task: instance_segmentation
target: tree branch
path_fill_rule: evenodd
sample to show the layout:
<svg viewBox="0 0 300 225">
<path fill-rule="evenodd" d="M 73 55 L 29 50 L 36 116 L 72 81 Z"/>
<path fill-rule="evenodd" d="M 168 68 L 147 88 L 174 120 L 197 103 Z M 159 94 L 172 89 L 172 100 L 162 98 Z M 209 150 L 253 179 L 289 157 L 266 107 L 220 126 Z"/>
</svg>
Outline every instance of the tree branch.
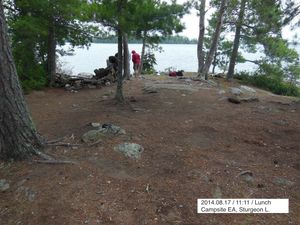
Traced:
<svg viewBox="0 0 300 225">
<path fill-rule="evenodd" d="M 259 60 L 250 60 L 244 59 L 244 61 L 253 63 L 257 65 L 259 65 L 261 61 Z"/>
<path fill-rule="evenodd" d="M 3 4 L 2 3 L 3 8 L 14 12 L 18 12 L 18 10 L 10 6 Z"/>
</svg>

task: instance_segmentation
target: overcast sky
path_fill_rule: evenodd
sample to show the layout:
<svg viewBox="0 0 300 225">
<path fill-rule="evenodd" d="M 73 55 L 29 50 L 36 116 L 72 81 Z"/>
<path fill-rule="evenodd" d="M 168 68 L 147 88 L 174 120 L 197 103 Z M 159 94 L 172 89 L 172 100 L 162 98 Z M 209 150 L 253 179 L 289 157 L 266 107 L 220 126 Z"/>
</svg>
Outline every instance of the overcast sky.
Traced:
<svg viewBox="0 0 300 225">
<path fill-rule="evenodd" d="M 184 16 L 183 20 L 186 26 L 186 29 L 179 35 L 183 35 L 186 36 L 190 38 L 198 38 L 199 26 L 199 18 L 197 15 L 196 10 L 192 10 L 191 13 L 191 14 Z M 283 37 L 286 39 L 292 40 L 294 35 L 297 34 L 298 38 L 299 41 L 300 39 L 300 29 L 299 27 L 293 30 L 292 31 L 290 27 L 285 27 L 283 30 Z M 177 0 L 177 2 L 181 4 L 182 3 L 186 2 L 186 0 Z M 212 10 L 209 10 L 207 16 L 206 15 L 207 19 L 212 12 Z M 299 21 L 300 19 L 300 15 L 297 16 L 299 17 L 295 19 L 295 21 Z M 295 2 L 300 4 L 300 0 L 294 0 Z M 209 0 L 207 0 L 207 7 L 208 5 Z"/>
</svg>

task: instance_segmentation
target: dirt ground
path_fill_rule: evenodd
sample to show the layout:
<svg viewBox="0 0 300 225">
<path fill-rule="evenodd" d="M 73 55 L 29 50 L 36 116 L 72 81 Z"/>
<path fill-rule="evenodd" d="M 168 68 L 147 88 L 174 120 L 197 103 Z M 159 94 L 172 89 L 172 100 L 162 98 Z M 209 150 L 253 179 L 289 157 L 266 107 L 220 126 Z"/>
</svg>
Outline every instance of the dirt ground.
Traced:
<svg viewBox="0 0 300 225">
<path fill-rule="evenodd" d="M 80 90 L 76 94 L 60 89 L 48 89 L 32 93 L 26 97 L 34 121 L 40 133 L 48 140 L 63 138 L 66 143 L 81 144 L 75 147 L 52 147 L 45 150 L 48 154 L 59 159 L 74 160 L 76 164 L 51 165 L 32 162 L 17 162 L 5 163 L 0 161 L 0 179 L 6 179 L 11 185 L 7 191 L 0 193 L 0 225 L 21 224 L 39 225 L 88 224 L 127 225 L 229 225 L 275 224 L 279 225 L 300 224 L 300 103 L 293 98 L 278 96 L 256 89 L 260 102 L 236 104 L 228 102 L 225 94 L 219 90 L 229 91 L 227 87 L 238 84 L 228 83 L 219 78 L 217 87 L 206 86 L 194 81 L 190 86 L 197 88 L 192 90 L 160 88 L 157 93 L 143 93 L 145 83 L 181 84 L 185 82 L 171 78 L 151 77 L 151 78 L 126 81 L 124 91 L 127 101 L 126 105 L 119 105 L 113 100 L 116 86 Z M 197 198 L 288 198 L 290 202 L 290 214 L 197 214 Z M 125 129 L 128 134 L 105 139 L 97 145 L 89 146 L 81 142 L 81 135 L 91 129 L 90 122 L 112 123 Z M 115 151 L 113 147 L 122 142 L 137 143 L 145 147 L 140 160 L 132 160 Z M 245 171 L 250 171 L 251 176 L 238 176 Z"/>
</svg>

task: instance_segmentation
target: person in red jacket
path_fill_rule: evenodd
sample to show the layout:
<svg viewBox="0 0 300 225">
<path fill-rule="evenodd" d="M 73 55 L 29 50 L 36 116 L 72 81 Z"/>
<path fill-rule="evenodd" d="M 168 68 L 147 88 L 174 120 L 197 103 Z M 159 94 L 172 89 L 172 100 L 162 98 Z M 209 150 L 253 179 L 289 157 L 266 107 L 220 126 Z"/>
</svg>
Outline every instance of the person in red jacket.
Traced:
<svg viewBox="0 0 300 225">
<path fill-rule="evenodd" d="M 136 76 L 138 75 L 138 71 L 140 66 L 140 60 L 141 62 L 140 56 L 139 54 L 134 51 L 136 50 L 132 50 L 132 60 L 133 64 L 134 74 Z"/>
</svg>

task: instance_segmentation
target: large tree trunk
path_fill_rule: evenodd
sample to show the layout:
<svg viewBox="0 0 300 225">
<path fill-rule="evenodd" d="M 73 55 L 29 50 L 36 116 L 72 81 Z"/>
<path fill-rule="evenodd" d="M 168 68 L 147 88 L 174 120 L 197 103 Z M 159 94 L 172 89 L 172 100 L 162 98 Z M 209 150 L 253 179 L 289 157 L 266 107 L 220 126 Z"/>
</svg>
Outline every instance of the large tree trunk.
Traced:
<svg viewBox="0 0 300 225">
<path fill-rule="evenodd" d="M 24 159 L 29 157 L 34 154 L 36 154 L 38 149 L 42 147 L 42 141 L 35 128 L 28 111 L 20 85 L 12 55 L 7 35 L 7 29 L 3 9 L 2 0 L 0 0 L 0 116 L 0 158 L 7 159 L 11 158 L 16 159 Z"/>
<path fill-rule="evenodd" d="M 123 41 L 123 37 L 121 29 L 118 29 L 117 33 L 118 37 L 118 65 L 117 80 L 117 84 L 116 97 L 115 95 L 116 100 L 120 103 L 122 103 L 124 102 L 123 89 L 123 68 L 122 59 Z"/>
<path fill-rule="evenodd" d="M 227 75 L 227 79 L 231 79 L 233 77 L 236 61 L 238 54 L 239 43 L 240 41 L 241 30 L 244 18 L 245 8 L 246 4 L 246 0 L 242 0 L 237 23 L 236 28 L 235 36 L 233 45 L 233 49 L 231 55 L 228 72 Z"/>
<path fill-rule="evenodd" d="M 203 48 L 205 29 L 205 8 L 206 0 L 201 0 L 200 11 L 199 28 L 199 33 L 197 49 L 198 65 L 198 76 L 200 76 L 202 72 L 204 64 L 204 53 Z"/>
<path fill-rule="evenodd" d="M 218 15 L 217 24 L 216 29 L 213 36 L 212 41 L 209 52 L 208 53 L 206 57 L 206 61 L 203 68 L 203 73 L 205 76 L 206 81 L 208 79 L 208 75 L 209 69 L 211 65 L 214 55 L 215 51 L 216 51 L 223 23 L 223 16 L 225 11 L 227 0 L 222 0 Z"/>
<path fill-rule="evenodd" d="M 137 74 L 138 76 L 142 73 L 143 69 L 143 64 L 145 55 L 146 41 L 145 35 L 142 42 L 142 47 L 141 58 L 140 65 L 138 70 L 138 74 Z"/>
<path fill-rule="evenodd" d="M 54 82 L 55 82 L 56 70 L 56 39 L 54 23 L 53 19 L 50 23 L 49 27 L 48 36 L 48 45 L 47 64 L 47 68 L 48 76 L 49 86 L 53 86 Z"/>
<path fill-rule="evenodd" d="M 128 79 L 129 81 L 130 77 L 130 55 L 128 45 L 128 39 L 126 34 L 124 34 L 123 36 L 123 40 L 124 56 L 124 79 Z"/>
</svg>

